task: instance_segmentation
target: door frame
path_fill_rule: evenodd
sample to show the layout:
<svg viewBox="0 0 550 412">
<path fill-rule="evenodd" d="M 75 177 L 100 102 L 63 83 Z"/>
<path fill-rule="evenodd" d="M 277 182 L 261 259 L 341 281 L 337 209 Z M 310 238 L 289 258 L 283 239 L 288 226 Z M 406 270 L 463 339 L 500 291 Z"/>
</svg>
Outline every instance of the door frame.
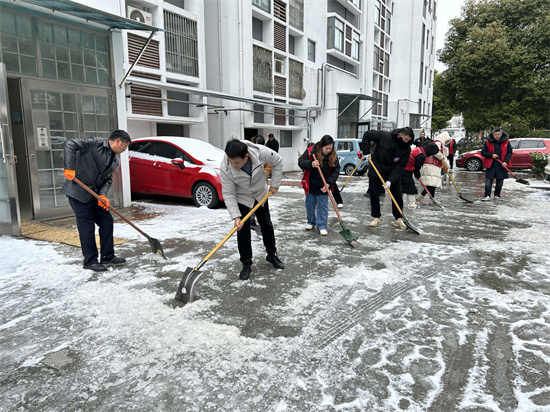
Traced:
<svg viewBox="0 0 550 412">
<path fill-rule="evenodd" d="M 21 236 L 21 224 L 15 165 L 17 160 L 14 153 L 13 140 L 11 129 L 7 83 L 7 75 L 4 62 L 0 62 L 0 125 L 2 150 L 3 160 L 6 167 L 8 198 L 11 221 L 10 223 L 0 222 L 0 233 L 16 236 Z"/>
</svg>

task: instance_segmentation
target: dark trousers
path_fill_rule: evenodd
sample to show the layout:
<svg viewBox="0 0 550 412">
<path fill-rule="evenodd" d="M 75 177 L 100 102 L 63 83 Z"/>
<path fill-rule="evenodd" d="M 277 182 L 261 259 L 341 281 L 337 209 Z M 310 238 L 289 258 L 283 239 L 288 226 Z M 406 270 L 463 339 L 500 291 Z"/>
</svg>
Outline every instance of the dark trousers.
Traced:
<svg viewBox="0 0 550 412">
<path fill-rule="evenodd" d="M 436 187 L 430 186 L 426 186 L 426 187 L 433 198 L 435 195 Z M 423 195 L 421 196 L 425 196 L 428 193 L 425 188 L 421 193 Z"/>
<path fill-rule="evenodd" d="M 380 196 L 385 190 L 380 180 L 381 179 L 369 177 L 369 191 L 371 207 L 371 216 L 381 218 L 380 203 Z M 403 210 L 403 202 L 401 186 L 401 181 L 399 178 L 395 183 L 390 186 L 390 191 L 398 205 L 401 210 Z M 401 218 L 401 214 L 393 201 L 392 202 L 392 213 L 395 219 Z"/>
<path fill-rule="evenodd" d="M 73 198 L 69 197 L 69 202 L 75 214 L 84 261 L 84 267 L 94 263 L 98 263 L 98 252 L 95 237 L 95 225 L 97 224 L 99 229 L 101 260 L 111 260 L 114 256 L 113 233 L 113 219 L 111 213 L 105 210 L 98 205 L 97 200 L 93 197 L 86 203 L 81 202 Z"/>
<path fill-rule="evenodd" d="M 494 196 L 496 196 L 500 197 L 502 186 L 503 188 L 503 183 L 504 179 L 496 179 L 495 189 L 494 192 Z M 490 178 L 486 178 L 485 187 L 485 197 L 490 196 L 491 193 L 492 183 L 494 179 Z"/>
<path fill-rule="evenodd" d="M 268 200 L 266 200 L 264 204 L 256 210 L 255 215 L 258 223 L 261 229 L 263 242 L 267 253 L 272 254 L 276 253 L 276 245 L 274 231 L 269 210 Z M 243 226 L 237 233 L 238 248 L 240 256 L 240 261 L 244 264 L 252 264 L 252 253 L 251 236 L 250 219 L 246 220 L 243 225 Z M 239 203 L 238 206 L 242 217 L 246 216 L 251 209 L 251 208 Z M 256 200 L 254 206 L 258 203 Z"/>
<path fill-rule="evenodd" d="M 343 204 L 343 201 L 341 196 L 340 191 L 336 183 L 331 187 L 331 191 L 334 199 L 337 204 Z"/>
<path fill-rule="evenodd" d="M 454 159 L 454 154 L 449 154 L 447 157 L 450 169 L 453 169 Z"/>
</svg>

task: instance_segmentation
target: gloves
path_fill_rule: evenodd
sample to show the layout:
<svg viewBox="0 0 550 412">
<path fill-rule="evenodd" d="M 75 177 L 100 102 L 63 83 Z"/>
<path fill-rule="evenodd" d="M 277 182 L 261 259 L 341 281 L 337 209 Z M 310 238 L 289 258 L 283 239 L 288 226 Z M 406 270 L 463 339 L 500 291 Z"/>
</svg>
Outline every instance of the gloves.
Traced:
<svg viewBox="0 0 550 412">
<path fill-rule="evenodd" d="M 73 180 L 75 176 L 75 170 L 71 169 L 64 169 L 63 172 L 64 176 L 69 180 Z"/>
<path fill-rule="evenodd" d="M 391 182 L 390 181 L 386 181 L 385 185 L 383 187 L 386 189 L 390 189 L 391 185 Z"/>
<path fill-rule="evenodd" d="M 104 209 L 107 210 L 109 209 L 109 200 L 105 195 L 101 195 L 99 196 L 101 200 L 98 199 L 98 205 Z"/>
<path fill-rule="evenodd" d="M 442 162 L 443 164 L 443 168 L 444 170 L 448 170 L 449 169 L 449 165 L 447 161 L 443 160 Z"/>
<path fill-rule="evenodd" d="M 420 179 L 421 178 L 421 174 L 420 171 L 414 171 L 414 175 L 416 179 Z"/>
</svg>

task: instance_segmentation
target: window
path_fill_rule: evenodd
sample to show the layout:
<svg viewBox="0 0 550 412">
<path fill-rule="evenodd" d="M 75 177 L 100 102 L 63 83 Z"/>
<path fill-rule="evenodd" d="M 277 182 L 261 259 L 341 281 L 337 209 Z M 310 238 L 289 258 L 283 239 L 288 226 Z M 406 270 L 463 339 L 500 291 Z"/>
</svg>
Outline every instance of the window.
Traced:
<svg viewBox="0 0 550 412">
<path fill-rule="evenodd" d="M 179 149 L 171 144 L 163 142 L 156 142 L 155 147 L 155 155 L 158 156 L 170 159 L 178 158 L 183 159 L 183 152 Z"/>
<path fill-rule="evenodd" d="M 289 53 L 294 55 L 296 54 L 295 49 L 295 43 L 296 39 L 294 36 L 290 35 L 289 36 L 288 47 L 288 51 Z"/>
<path fill-rule="evenodd" d="M 316 50 L 316 43 L 313 41 L 309 39 L 308 40 L 308 60 L 315 62 Z"/>
<path fill-rule="evenodd" d="M 252 19 L 252 35 L 253 39 L 260 41 L 263 41 L 263 21 L 254 17 Z"/>
<path fill-rule="evenodd" d="M 304 0 L 290 0 L 289 5 L 289 24 L 294 27 L 300 30 L 303 30 L 304 22 Z"/>
<path fill-rule="evenodd" d="M 0 27 L 1 37 L 1 59 L 6 65 L 7 71 L 32 75 L 36 75 L 37 71 L 35 62 L 36 58 L 31 18 L 29 17 L 17 15 L 2 10 L 1 14 L 2 18 Z"/>
<path fill-rule="evenodd" d="M 353 31 L 352 36 L 352 56 L 350 56 L 356 60 L 359 60 L 360 40 L 360 37 L 358 32 Z"/>
<path fill-rule="evenodd" d="M 328 17 L 328 27 L 329 31 L 328 36 L 328 49 L 333 48 L 338 50 L 344 53 L 344 23 L 334 17 Z"/>
<path fill-rule="evenodd" d="M 173 5 L 178 7 L 182 9 L 184 9 L 184 0 L 165 0 L 165 2 Z"/>
<path fill-rule="evenodd" d="M 292 147 L 292 131 L 280 131 L 279 134 L 280 148 L 286 147 Z"/>
<path fill-rule="evenodd" d="M 252 4 L 257 7 L 266 12 L 266 13 L 270 13 L 271 11 L 270 6 L 271 0 L 252 0 Z"/>
<path fill-rule="evenodd" d="M 197 22 L 189 19 L 182 16 L 165 10 L 164 15 L 165 42 L 166 56 L 166 70 L 172 72 L 195 77 L 199 77 L 198 56 Z"/>
<path fill-rule="evenodd" d="M 520 141 L 518 149 L 531 149 L 539 147 L 544 147 L 544 142 L 542 146 L 538 146 L 539 141 L 533 140 L 527 140 L 523 141 Z"/>
<path fill-rule="evenodd" d="M 253 89 L 260 92 L 271 93 L 273 84 L 272 79 L 272 53 L 270 50 L 254 45 L 253 50 Z"/>
<path fill-rule="evenodd" d="M 300 100 L 304 98 L 303 91 L 303 63 L 290 59 L 289 60 L 289 98 L 300 99 Z"/>
<path fill-rule="evenodd" d="M 254 123 L 264 123 L 264 105 L 254 104 L 254 109 L 253 107 L 254 113 Z"/>
<path fill-rule="evenodd" d="M 169 100 L 167 103 L 168 116 L 189 117 L 189 103 L 185 103 L 189 101 L 189 95 L 184 93 L 168 90 L 166 96 Z"/>
</svg>

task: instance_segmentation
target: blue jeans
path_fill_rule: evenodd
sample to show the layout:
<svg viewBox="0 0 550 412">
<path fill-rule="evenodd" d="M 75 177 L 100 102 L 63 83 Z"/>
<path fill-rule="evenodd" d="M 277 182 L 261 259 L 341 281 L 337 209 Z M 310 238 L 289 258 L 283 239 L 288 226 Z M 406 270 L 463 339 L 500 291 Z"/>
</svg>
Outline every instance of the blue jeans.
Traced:
<svg viewBox="0 0 550 412">
<path fill-rule="evenodd" d="M 493 179 L 494 181 L 495 179 L 490 178 L 486 178 L 485 187 L 485 194 L 484 192 L 485 197 L 490 197 Z M 501 193 L 502 188 L 504 179 L 496 179 L 496 180 L 494 195 L 499 197 Z"/>
<path fill-rule="evenodd" d="M 328 211 L 328 194 L 315 195 L 309 192 L 306 196 L 305 203 L 307 215 L 307 222 L 312 225 L 316 225 L 319 230 L 323 229 L 327 229 Z M 316 214 L 316 209 L 317 211 L 317 217 Z"/>
</svg>

